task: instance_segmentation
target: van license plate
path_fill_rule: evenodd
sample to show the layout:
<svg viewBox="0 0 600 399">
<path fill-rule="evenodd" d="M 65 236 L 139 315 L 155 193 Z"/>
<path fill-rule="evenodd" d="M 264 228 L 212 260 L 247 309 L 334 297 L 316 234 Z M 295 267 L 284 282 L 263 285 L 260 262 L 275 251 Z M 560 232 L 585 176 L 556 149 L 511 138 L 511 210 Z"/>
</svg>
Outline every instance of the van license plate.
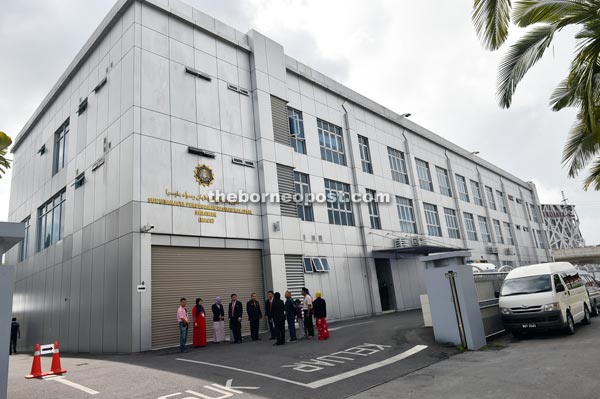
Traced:
<svg viewBox="0 0 600 399">
<path fill-rule="evenodd" d="M 537 326 L 537 325 L 533 323 L 528 323 L 530 324 L 524 324 L 523 323 L 522 328 L 536 328 Z"/>
</svg>

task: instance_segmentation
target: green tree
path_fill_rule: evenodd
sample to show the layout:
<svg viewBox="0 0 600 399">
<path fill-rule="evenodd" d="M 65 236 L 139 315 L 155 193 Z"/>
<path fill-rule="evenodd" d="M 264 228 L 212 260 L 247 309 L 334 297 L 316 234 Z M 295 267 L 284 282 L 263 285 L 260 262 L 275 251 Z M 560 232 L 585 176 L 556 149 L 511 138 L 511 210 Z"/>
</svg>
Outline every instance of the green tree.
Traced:
<svg viewBox="0 0 600 399">
<path fill-rule="evenodd" d="M 0 131 L 0 179 L 6 171 L 6 169 L 10 168 L 10 161 L 7 157 L 6 159 L 8 148 L 12 143 L 12 139 L 7 135 L 4 132 Z"/>
<path fill-rule="evenodd" d="M 575 35 L 576 46 L 568 75 L 555 89 L 550 99 L 551 110 L 558 111 L 567 107 L 574 107 L 578 109 L 576 120 L 569 133 L 563 151 L 562 164 L 567 167 L 569 177 L 576 177 L 582 171 L 588 169 L 588 174 L 584 180 L 584 190 L 592 187 L 596 190 L 600 190 L 600 0 L 513 0 L 474 0 L 472 19 L 476 30 L 485 48 L 493 51 L 498 49 L 507 40 L 510 24 L 529 29 L 511 45 L 498 67 L 497 99 L 501 107 L 509 108 L 517 85 L 533 65 L 541 58 L 556 34 L 566 27 L 575 25 L 579 29 Z"/>
</svg>

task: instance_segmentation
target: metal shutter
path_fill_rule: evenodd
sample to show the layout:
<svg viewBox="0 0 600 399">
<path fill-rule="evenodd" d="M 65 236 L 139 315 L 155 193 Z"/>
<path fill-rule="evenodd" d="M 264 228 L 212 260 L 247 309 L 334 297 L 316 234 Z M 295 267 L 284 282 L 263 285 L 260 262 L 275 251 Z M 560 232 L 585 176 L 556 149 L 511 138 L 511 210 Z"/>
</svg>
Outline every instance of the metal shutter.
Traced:
<svg viewBox="0 0 600 399">
<path fill-rule="evenodd" d="M 302 255 L 285 255 L 285 266 L 286 274 L 287 288 L 291 293 L 294 299 L 301 299 L 301 288 L 305 286 L 304 271 L 302 261 Z"/>
<path fill-rule="evenodd" d="M 291 146 L 290 134 L 289 131 L 289 123 L 287 111 L 287 104 L 285 101 L 271 95 L 271 106 L 273 126 L 274 137 L 274 141 L 284 145 Z"/>
<path fill-rule="evenodd" d="M 179 344 L 179 335 L 176 317 L 180 297 L 187 297 L 189 317 L 197 297 L 202 298 L 207 317 L 207 340 L 212 340 L 213 332 L 211 307 L 216 296 L 221 296 L 226 318 L 225 327 L 227 337 L 229 330 L 229 324 L 227 318 L 227 311 L 231 293 L 236 293 L 244 306 L 244 315 L 242 323 L 242 334 L 249 335 L 249 324 L 247 320 L 245 305 L 252 292 L 256 292 L 261 308 L 264 313 L 264 285 L 260 250 L 240 249 L 206 248 L 152 246 L 151 288 L 152 343 L 153 349 L 176 346 Z M 188 343 L 193 341 L 193 325 L 188 334 Z"/>
<path fill-rule="evenodd" d="M 293 168 L 284 165 L 276 164 L 277 168 L 278 188 L 280 194 L 288 194 L 293 196 L 295 192 Z M 280 210 L 282 216 L 298 217 L 297 211 L 297 207 L 296 203 L 292 201 L 288 202 L 280 201 Z"/>
</svg>

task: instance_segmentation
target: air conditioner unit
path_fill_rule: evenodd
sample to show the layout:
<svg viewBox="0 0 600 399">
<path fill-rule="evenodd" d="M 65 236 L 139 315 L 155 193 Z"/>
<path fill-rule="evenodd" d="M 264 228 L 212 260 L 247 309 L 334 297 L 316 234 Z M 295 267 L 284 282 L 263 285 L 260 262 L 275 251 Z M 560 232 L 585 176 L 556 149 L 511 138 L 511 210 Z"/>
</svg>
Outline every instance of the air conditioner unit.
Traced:
<svg viewBox="0 0 600 399">
<path fill-rule="evenodd" d="M 487 253 L 490 254 L 498 254 L 498 248 L 494 246 L 488 246 L 487 249 Z"/>
<path fill-rule="evenodd" d="M 504 252 L 507 255 L 514 255 L 514 252 L 512 248 L 506 248 Z"/>
<path fill-rule="evenodd" d="M 398 238 L 394 239 L 394 247 L 397 248 L 406 248 L 411 246 L 410 243 L 410 237 L 401 237 L 403 238 Z"/>
</svg>

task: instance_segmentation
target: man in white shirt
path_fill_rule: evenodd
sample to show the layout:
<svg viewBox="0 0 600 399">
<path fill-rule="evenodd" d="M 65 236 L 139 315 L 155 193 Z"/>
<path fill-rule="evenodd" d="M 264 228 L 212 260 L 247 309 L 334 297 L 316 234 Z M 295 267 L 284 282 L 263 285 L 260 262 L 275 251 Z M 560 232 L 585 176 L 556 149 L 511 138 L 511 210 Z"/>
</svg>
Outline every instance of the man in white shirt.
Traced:
<svg viewBox="0 0 600 399">
<path fill-rule="evenodd" d="M 301 291 L 303 298 L 302 306 L 304 317 L 304 326 L 308 335 L 304 338 L 310 339 L 314 337 L 314 330 L 312 308 L 312 297 L 310 296 L 308 288 L 303 287 Z"/>
</svg>

